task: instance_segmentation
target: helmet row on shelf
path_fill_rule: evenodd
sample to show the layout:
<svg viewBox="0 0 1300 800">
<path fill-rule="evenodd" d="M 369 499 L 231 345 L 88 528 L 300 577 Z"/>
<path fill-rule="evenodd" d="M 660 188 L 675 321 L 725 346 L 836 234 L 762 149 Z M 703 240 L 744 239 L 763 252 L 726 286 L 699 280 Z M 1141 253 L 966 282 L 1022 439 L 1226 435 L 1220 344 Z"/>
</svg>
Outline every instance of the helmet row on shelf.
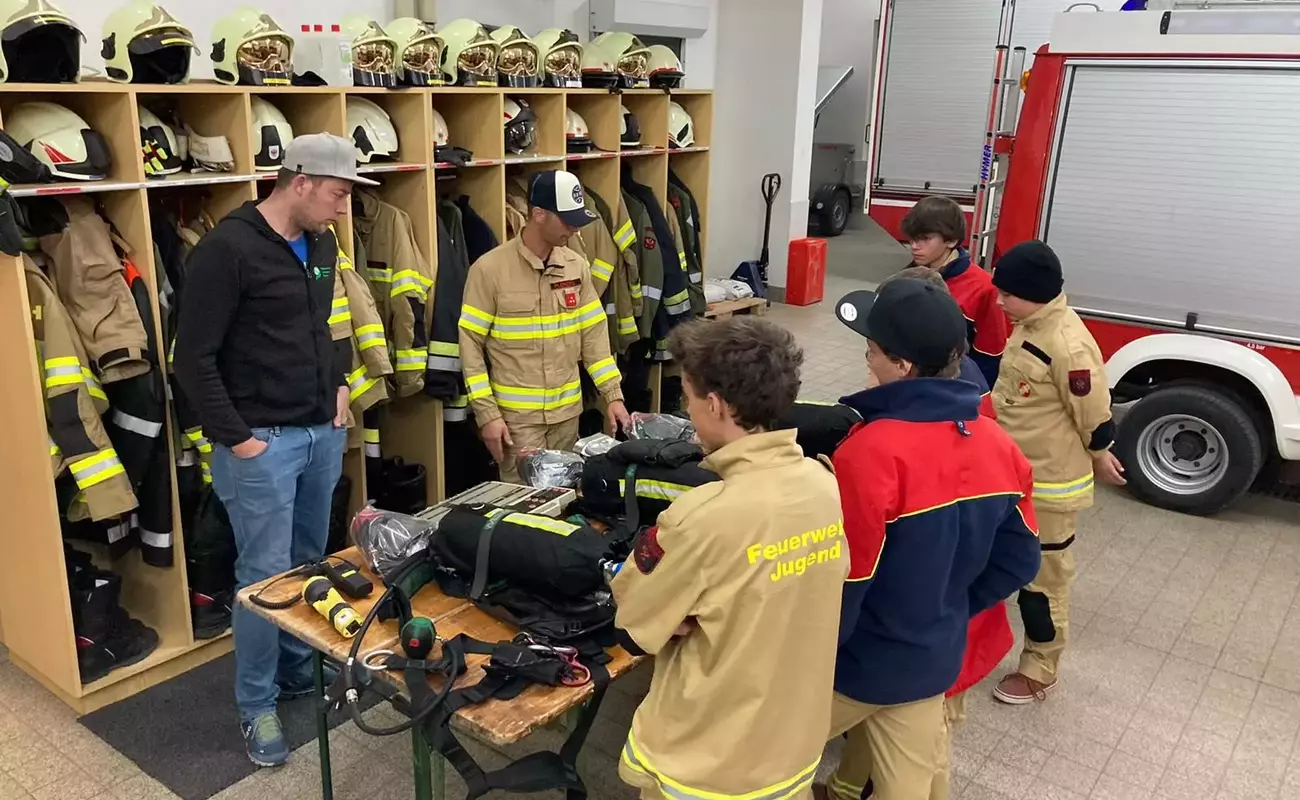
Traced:
<svg viewBox="0 0 1300 800">
<path fill-rule="evenodd" d="M 457 19 L 442 26 L 410 17 L 397 19 L 382 27 L 364 14 L 344 17 L 335 31 L 350 40 L 353 83 L 364 86 L 498 85 L 508 87 L 678 88 L 684 77 L 680 61 L 668 46 L 646 45 L 632 33 L 606 32 L 584 46 L 570 29 L 550 28 L 531 38 L 512 25 L 490 30 L 472 19 Z M 200 51 L 190 30 L 152 0 L 132 0 L 109 15 L 103 26 L 101 54 L 108 78 L 124 83 L 177 84 L 188 82 L 193 54 Z M 0 38 L 0 82 L 66 83 L 79 81 L 81 70 L 80 48 L 85 36 L 73 20 L 47 0 L 0 0 L 0 18 L 5 22 Z M 227 84 L 286 85 L 293 81 L 295 39 L 269 15 L 252 6 L 239 6 L 213 26 L 210 55 L 217 80 Z"/>
</svg>

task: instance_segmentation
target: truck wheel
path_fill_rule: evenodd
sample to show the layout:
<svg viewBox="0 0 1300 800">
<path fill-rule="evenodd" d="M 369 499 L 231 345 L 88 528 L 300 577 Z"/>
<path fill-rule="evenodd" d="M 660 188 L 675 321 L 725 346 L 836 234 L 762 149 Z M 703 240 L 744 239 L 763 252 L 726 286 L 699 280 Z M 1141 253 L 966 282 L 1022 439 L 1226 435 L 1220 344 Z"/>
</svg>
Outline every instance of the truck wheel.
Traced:
<svg viewBox="0 0 1300 800">
<path fill-rule="evenodd" d="M 832 237 L 841 235 L 847 225 L 850 212 L 851 202 L 851 195 L 842 189 L 838 189 L 833 195 L 826 208 L 821 210 L 820 230 L 825 236 Z"/>
<path fill-rule="evenodd" d="M 1182 385 L 1159 389 L 1138 402 L 1123 420 L 1117 443 L 1117 454 L 1125 467 L 1129 488 L 1136 497 L 1153 505 L 1190 514 L 1209 515 L 1227 508 L 1249 489 L 1262 467 L 1265 458 L 1260 433 L 1247 409 L 1234 397 L 1207 387 Z"/>
</svg>

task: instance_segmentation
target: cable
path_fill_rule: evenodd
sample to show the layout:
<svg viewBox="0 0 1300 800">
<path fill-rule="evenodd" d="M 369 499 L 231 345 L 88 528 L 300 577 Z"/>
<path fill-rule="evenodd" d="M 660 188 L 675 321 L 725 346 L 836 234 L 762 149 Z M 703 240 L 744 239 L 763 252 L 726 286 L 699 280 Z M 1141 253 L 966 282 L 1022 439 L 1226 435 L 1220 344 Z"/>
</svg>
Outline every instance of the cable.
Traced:
<svg viewBox="0 0 1300 800">
<path fill-rule="evenodd" d="M 293 607 L 301 600 L 301 591 L 284 600 L 276 601 L 264 599 L 262 595 L 282 581 L 297 577 L 309 576 L 322 565 L 330 563 L 331 559 L 356 570 L 357 566 L 346 559 L 332 555 L 310 561 L 291 570 L 279 576 L 250 596 L 249 601 L 262 608 L 270 610 L 283 610 Z"/>
</svg>

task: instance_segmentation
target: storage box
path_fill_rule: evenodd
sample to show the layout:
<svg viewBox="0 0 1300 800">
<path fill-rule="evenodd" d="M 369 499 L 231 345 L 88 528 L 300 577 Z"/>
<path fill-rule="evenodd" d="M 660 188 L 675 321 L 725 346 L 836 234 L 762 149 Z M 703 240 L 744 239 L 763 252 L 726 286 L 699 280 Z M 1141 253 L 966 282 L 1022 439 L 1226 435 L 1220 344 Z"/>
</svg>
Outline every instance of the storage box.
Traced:
<svg viewBox="0 0 1300 800">
<path fill-rule="evenodd" d="M 805 238 L 791 241 L 789 247 L 786 295 L 786 303 L 790 305 L 804 306 L 822 302 L 824 293 L 827 241 L 823 239 Z"/>
</svg>

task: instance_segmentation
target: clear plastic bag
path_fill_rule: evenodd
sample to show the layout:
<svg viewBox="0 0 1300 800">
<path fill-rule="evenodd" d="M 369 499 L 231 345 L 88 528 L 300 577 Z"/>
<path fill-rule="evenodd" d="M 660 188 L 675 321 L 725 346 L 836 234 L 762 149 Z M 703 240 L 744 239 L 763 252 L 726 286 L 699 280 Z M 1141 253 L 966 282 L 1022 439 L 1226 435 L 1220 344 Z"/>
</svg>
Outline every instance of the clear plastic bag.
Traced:
<svg viewBox="0 0 1300 800">
<path fill-rule="evenodd" d="M 606 453 L 619 444 L 618 440 L 604 433 L 597 433 L 577 441 L 573 449 L 578 454 L 584 458 L 589 458 Z"/>
<path fill-rule="evenodd" d="M 372 505 L 368 505 L 354 516 L 350 527 L 351 537 L 362 552 L 369 567 L 382 575 L 386 575 L 410 556 L 427 549 L 430 537 L 437 531 L 437 522 L 422 519 L 404 514 L 377 509 Z"/>
<path fill-rule="evenodd" d="M 631 414 L 632 428 L 629 435 L 633 439 L 677 440 L 690 441 L 697 441 L 695 428 L 690 420 L 673 415 L 636 412 Z"/>
<path fill-rule="evenodd" d="M 519 452 L 519 474 L 529 486 L 537 488 L 576 488 L 580 482 L 585 461 L 582 456 L 572 452 L 552 450 L 525 449 Z"/>
</svg>

